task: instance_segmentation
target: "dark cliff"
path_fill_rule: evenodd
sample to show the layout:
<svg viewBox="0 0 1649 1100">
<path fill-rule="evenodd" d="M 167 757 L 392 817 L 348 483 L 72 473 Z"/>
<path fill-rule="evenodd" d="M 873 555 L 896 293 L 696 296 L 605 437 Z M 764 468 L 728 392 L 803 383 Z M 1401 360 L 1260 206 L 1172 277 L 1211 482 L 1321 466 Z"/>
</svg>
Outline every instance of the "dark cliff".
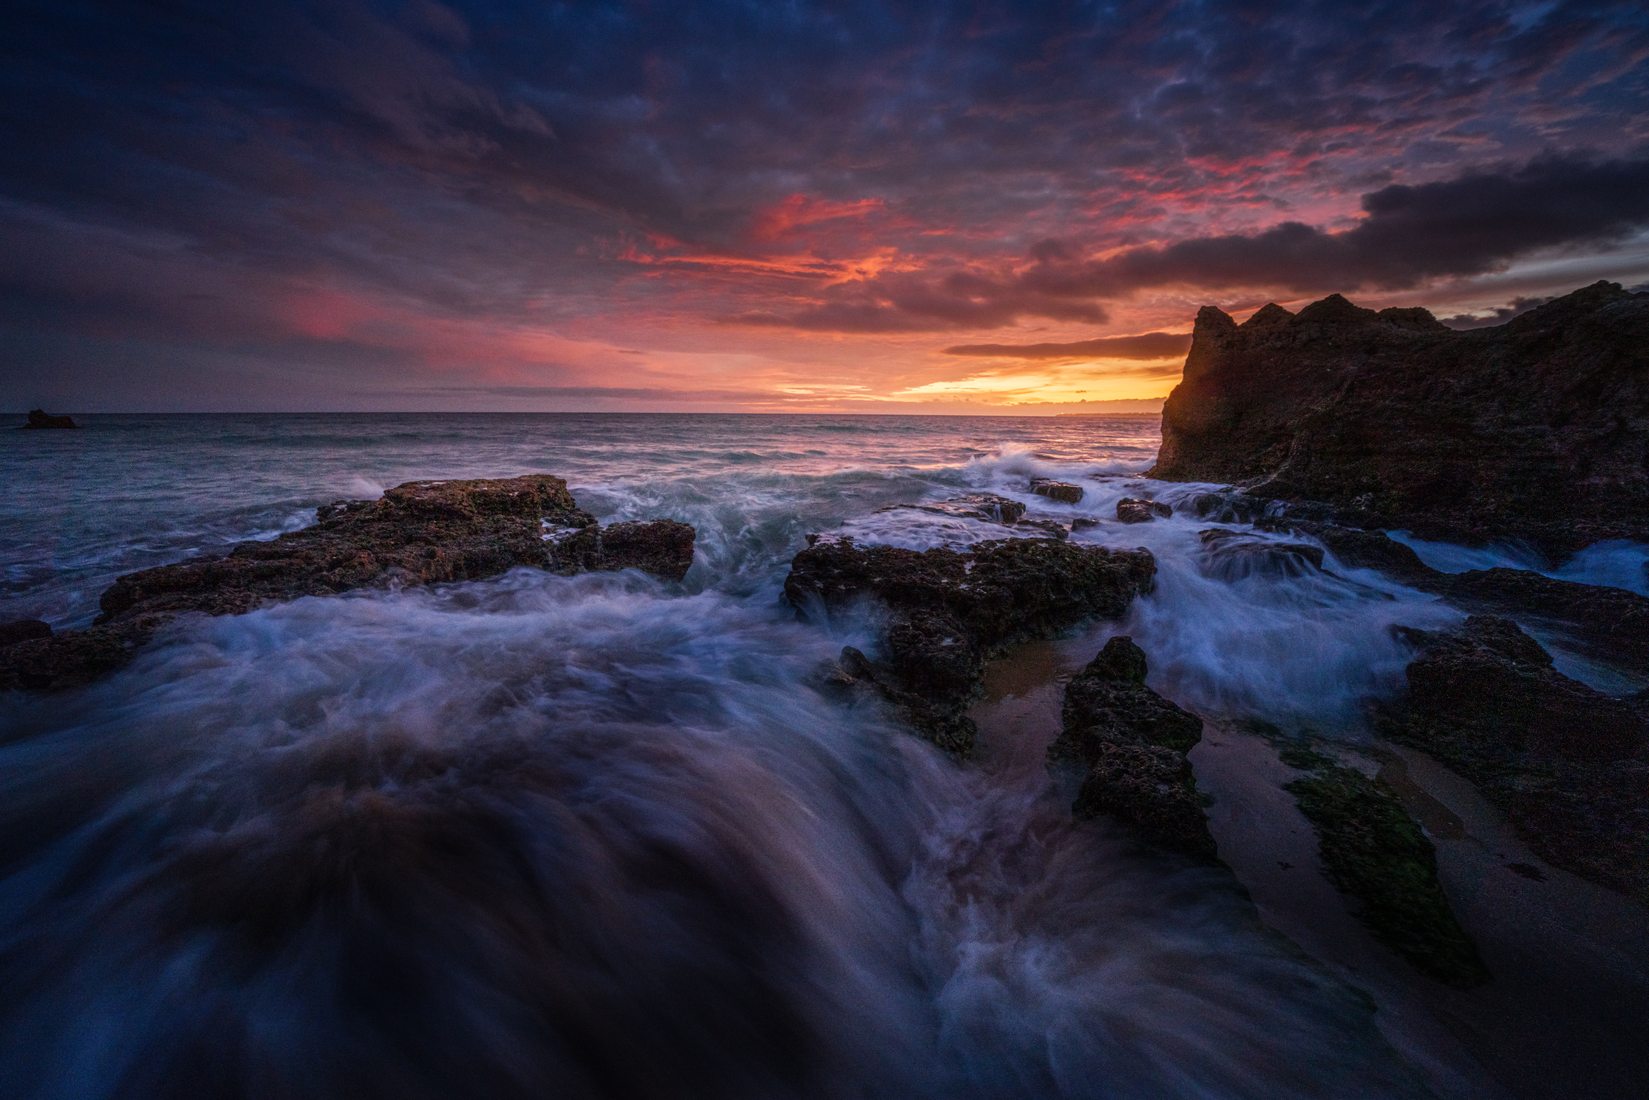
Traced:
<svg viewBox="0 0 1649 1100">
<path fill-rule="evenodd" d="M 1649 297 L 1600 281 L 1494 328 L 1454 332 L 1422 309 L 1363 310 L 1336 294 L 1294 313 L 1270 304 L 1240 325 L 1218 308 L 1200 310 L 1182 380 L 1166 401 L 1156 477 L 1242 484 L 1273 498 L 1323 501 L 1353 511 L 1371 522 L 1458 537 L 1523 536 L 1557 550 L 1606 537 L 1649 537 Z"/>
</svg>

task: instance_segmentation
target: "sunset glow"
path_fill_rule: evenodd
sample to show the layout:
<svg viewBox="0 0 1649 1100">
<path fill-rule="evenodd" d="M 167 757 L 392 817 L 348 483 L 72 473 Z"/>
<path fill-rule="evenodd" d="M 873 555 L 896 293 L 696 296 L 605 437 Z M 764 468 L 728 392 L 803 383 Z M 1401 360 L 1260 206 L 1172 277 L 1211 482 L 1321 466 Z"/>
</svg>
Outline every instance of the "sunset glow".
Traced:
<svg viewBox="0 0 1649 1100">
<path fill-rule="evenodd" d="M 1085 402 L 1160 398 L 1174 384 L 1182 348 L 1143 358 L 1047 349 L 1156 332 L 1182 339 L 1202 303 L 1241 313 L 1274 298 L 1291 307 L 1338 290 L 1372 306 L 1424 304 L 1467 323 L 1600 277 L 1632 284 L 1649 277 L 1649 22 L 1637 4 L 1394 4 L 1365 9 L 1116 4 L 1046 17 L 1015 4 L 993 9 L 704 5 L 666 7 L 270 4 L 196 21 L 44 14 L 6 37 L 7 140 L 0 149 L 6 324 L 0 394 L 14 406 L 180 409 L 369 408 L 1074 411 Z"/>
</svg>

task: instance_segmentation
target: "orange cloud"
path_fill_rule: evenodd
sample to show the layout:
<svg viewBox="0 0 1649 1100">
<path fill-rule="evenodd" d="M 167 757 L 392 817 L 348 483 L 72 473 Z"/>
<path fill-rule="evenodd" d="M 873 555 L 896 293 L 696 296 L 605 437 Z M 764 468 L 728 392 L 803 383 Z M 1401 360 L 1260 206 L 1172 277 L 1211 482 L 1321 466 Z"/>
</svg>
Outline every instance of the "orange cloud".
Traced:
<svg viewBox="0 0 1649 1100">
<path fill-rule="evenodd" d="M 858 218 L 883 210 L 885 203 L 880 199 L 870 198 L 846 202 L 817 199 L 798 193 L 758 212 L 752 222 L 751 235 L 756 241 L 773 242 L 801 227 L 844 218 Z"/>
</svg>

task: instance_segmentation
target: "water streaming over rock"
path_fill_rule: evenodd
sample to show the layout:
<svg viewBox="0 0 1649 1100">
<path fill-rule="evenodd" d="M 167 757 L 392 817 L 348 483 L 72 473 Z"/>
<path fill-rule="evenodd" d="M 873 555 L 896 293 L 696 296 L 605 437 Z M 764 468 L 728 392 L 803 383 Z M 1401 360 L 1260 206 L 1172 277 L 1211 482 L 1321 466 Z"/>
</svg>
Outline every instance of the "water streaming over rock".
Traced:
<svg viewBox="0 0 1649 1100">
<path fill-rule="evenodd" d="M 901 731 L 873 703 L 830 694 L 816 673 L 845 644 L 874 645 L 867 622 L 802 622 L 776 598 L 788 561 L 810 530 L 920 546 L 1004 535 L 1000 525 L 885 507 L 985 490 L 1021 500 L 1043 519 L 1099 518 L 1071 537 L 1155 553 L 1159 587 L 1121 623 L 1152 656 L 1153 681 L 1198 710 L 1360 738 L 1359 703 L 1392 688 L 1406 655 L 1388 627 L 1453 622 L 1458 612 L 1364 570 L 1291 567 L 1261 553 L 1223 564 L 1199 533 L 1220 525 L 1256 541 L 1286 539 L 1186 514 L 1193 487 L 1147 483 L 1156 425 L 1137 420 L 592 416 L 89 418 L 86 432 L 0 451 L 8 482 L 31 487 L 0 502 L 0 616 L 86 622 L 101 588 L 119 572 L 302 525 L 317 504 L 411 479 L 558 472 L 601 518 L 679 517 L 699 528 L 698 560 L 681 586 L 630 573 L 561 578 L 522 569 L 487 582 L 299 601 L 237 617 L 175 623 L 115 678 L 67 695 L 0 697 L 0 1089 L 8 1096 L 1272 1097 L 1424 1095 L 1428 1081 L 1380 1032 L 1367 998 L 1266 929 L 1229 875 L 1146 852 L 1105 822 L 1075 825 L 1035 753 L 963 767 Z M 1131 527 L 1113 522 L 1116 500 L 1144 494 L 1181 506 L 1173 518 Z M 1029 493 L 1031 475 L 1083 484 L 1080 504 L 1057 504 Z"/>
</svg>

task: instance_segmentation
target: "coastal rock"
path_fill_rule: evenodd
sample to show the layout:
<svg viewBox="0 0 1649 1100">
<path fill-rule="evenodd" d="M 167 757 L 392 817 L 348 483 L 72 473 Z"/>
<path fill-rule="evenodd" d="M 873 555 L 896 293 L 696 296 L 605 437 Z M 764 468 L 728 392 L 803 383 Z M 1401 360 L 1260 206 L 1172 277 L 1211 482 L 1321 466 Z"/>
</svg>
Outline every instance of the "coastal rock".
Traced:
<svg viewBox="0 0 1649 1100">
<path fill-rule="evenodd" d="M 881 656 L 867 669 L 873 682 L 906 713 L 920 732 L 946 750 L 965 755 L 971 748 L 974 730 L 964 711 L 979 693 L 985 661 L 1016 641 L 1051 636 L 1089 617 L 1120 617 L 1134 597 L 1151 588 L 1156 564 L 1147 550 L 1118 551 L 1051 540 L 1013 539 L 984 542 L 962 551 L 942 548 L 920 551 L 884 546 L 860 546 L 850 539 L 811 537 L 809 546 L 796 555 L 784 586 L 785 598 L 802 612 L 839 610 L 868 601 L 886 613 Z M 863 668 L 859 660 L 845 660 L 843 665 Z"/>
<path fill-rule="evenodd" d="M 1124 497 L 1116 504 L 1116 516 L 1119 521 L 1130 524 L 1148 522 L 1156 518 L 1165 518 L 1172 515 L 1172 508 L 1164 503 L 1145 499 Z"/>
<path fill-rule="evenodd" d="M 606 570 L 633 568 L 671 580 L 681 581 L 692 564 L 696 532 L 692 525 L 672 520 L 615 522 L 599 529 L 600 549 L 594 568 Z"/>
<path fill-rule="evenodd" d="M 319 508 L 316 524 L 273 540 L 239 543 L 222 556 L 206 556 L 121 576 L 100 597 L 101 614 L 92 628 L 19 643 L 0 649 L 0 688 L 60 688 L 87 682 L 118 667 L 160 626 L 182 613 L 240 614 L 266 604 L 369 587 L 421 585 L 489 577 L 523 565 L 560 573 L 636 567 L 678 580 L 692 563 L 693 528 L 673 521 L 616 524 L 604 530 L 576 504 L 562 479 L 542 474 L 508 479 L 408 483 L 387 491 L 380 500 L 343 502 Z"/>
<path fill-rule="evenodd" d="M 1198 518 L 1220 523 L 1256 523 L 1265 515 L 1271 502 L 1267 499 L 1235 491 L 1199 493 L 1190 500 L 1190 509 Z"/>
<path fill-rule="evenodd" d="M 1384 531 L 1355 529 L 1329 523 L 1306 521 L 1284 521 L 1261 524 L 1264 529 L 1290 531 L 1311 537 L 1322 543 L 1346 567 L 1376 569 L 1404 582 L 1420 586 L 1438 583 L 1445 575 L 1425 565 L 1411 548 L 1392 539 Z"/>
<path fill-rule="evenodd" d="M 44 621 L 32 619 L 25 619 L 0 623 L 0 648 L 21 642 L 48 638 L 53 634 L 50 625 Z"/>
<path fill-rule="evenodd" d="M 991 493 L 970 493 L 946 500 L 911 504 L 896 504 L 877 509 L 882 513 L 906 510 L 914 510 L 953 518 L 970 519 L 1007 525 L 1017 524 L 1025 516 L 1026 504 Z"/>
<path fill-rule="evenodd" d="M 995 524 L 1014 529 L 1015 538 L 1045 537 L 1064 540 L 1069 537 L 1070 529 L 1060 522 L 1051 519 L 1026 517 L 1027 507 L 1024 503 L 989 493 L 970 493 L 944 500 L 890 505 L 877 509 L 878 513 L 913 511 L 950 518 Z"/>
<path fill-rule="evenodd" d="M 1317 834 L 1324 872 L 1335 887 L 1358 901 L 1358 916 L 1377 937 L 1419 969 L 1444 983 L 1462 987 L 1480 985 L 1489 975 L 1470 939 L 1459 924 L 1439 881 L 1434 847 L 1385 782 L 1304 748 L 1290 748 L 1280 754 L 1284 763 L 1308 773 L 1286 785 Z"/>
<path fill-rule="evenodd" d="M 1457 631 L 1433 634 L 1409 632 L 1421 651 L 1407 669 L 1408 697 L 1384 722 L 1387 736 L 1430 752 L 1472 781 L 1500 808 L 1531 847 L 1549 862 L 1649 901 L 1649 733 L 1642 702 L 1607 696 L 1556 671 L 1546 650 L 1507 619 L 1474 615 Z"/>
<path fill-rule="evenodd" d="M 1202 720 L 1157 694 L 1144 683 L 1148 668 L 1145 653 L 1126 636 L 1114 636 L 1067 687 L 1062 711 L 1063 729 L 1049 752 L 1053 763 L 1073 762 L 1085 771 L 1072 811 L 1083 819 L 1103 814 L 1127 823 L 1145 839 L 1166 848 L 1212 861 L 1216 851 L 1187 755 L 1201 738 Z"/>
<path fill-rule="evenodd" d="M 1578 648 L 1611 663 L 1649 668 L 1649 598 L 1623 589 L 1567 581 L 1524 570 L 1495 568 L 1423 578 L 1420 586 L 1439 593 L 1467 609 L 1493 611 L 1530 620 L 1539 628 L 1550 629 Z"/>
<path fill-rule="evenodd" d="M 1080 502 L 1084 495 L 1084 489 L 1078 485 L 1045 478 L 1033 478 L 1030 483 L 1031 492 L 1058 502 L 1073 504 Z"/>
<path fill-rule="evenodd" d="M 1261 486 L 1269 497 L 1319 501 L 1365 514 L 1377 526 L 1466 531 L 1480 538 L 1514 534 L 1560 550 L 1604 538 L 1649 538 L 1649 295 L 1601 282 L 1539 307 L 1499 327 L 1452 332 L 1419 310 L 1371 312 L 1335 295 L 1293 315 L 1271 306 L 1240 326 L 1220 310 L 1205 307 L 1198 315 L 1182 381 L 1166 401 L 1156 478 Z"/>
<path fill-rule="evenodd" d="M 33 409 L 27 415 L 26 423 L 22 427 L 26 429 L 76 429 L 80 426 L 69 415 L 51 415 L 40 409 Z"/>
</svg>

